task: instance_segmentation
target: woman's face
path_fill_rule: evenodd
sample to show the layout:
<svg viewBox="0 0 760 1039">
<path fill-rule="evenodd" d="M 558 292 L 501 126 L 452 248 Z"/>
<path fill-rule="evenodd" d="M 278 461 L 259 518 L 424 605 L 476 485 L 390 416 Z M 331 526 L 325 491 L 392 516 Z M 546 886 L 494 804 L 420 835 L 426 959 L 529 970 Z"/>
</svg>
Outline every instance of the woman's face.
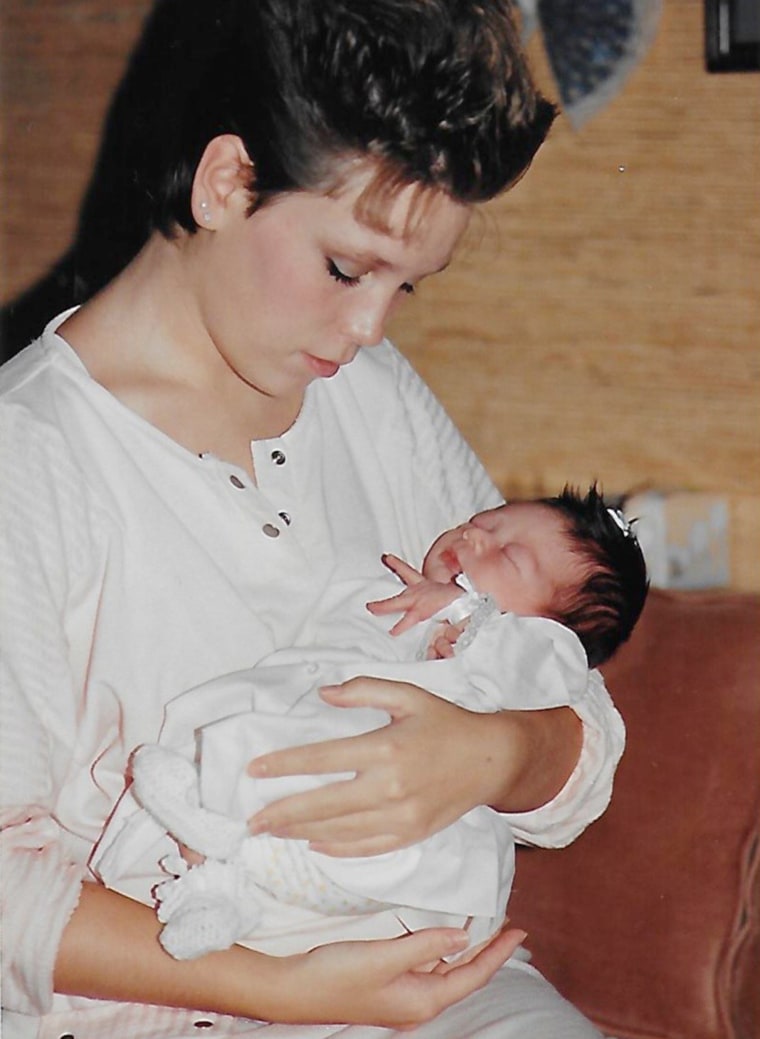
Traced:
<svg viewBox="0 0 760 1039">
<path fill-rule="evenodd" d="M 356 220 L 353 205 L 372 176 L 372 167 L 365 163 L 349 173 L 342 191 L 334 196 L 303 191 L 283 196 L 247 217 L 245 196 L 229 207 L 211 230 L 201 229 L 188 242 L 201 325 L 211 344 L 238 377 L 269 397 L 299 399 L 308 383 L 317 378 L 329 378 L 353 359 L 360 348 L 381 342 L 388 317 L 413 293 L 420 280 L 446 267 L 469 219 L 470 208 L 438 193 L 431 197 L 413 236 L 403 237 L 415 188 L 403 188 L 390 204 L 387 234 Z"/>
</svg>

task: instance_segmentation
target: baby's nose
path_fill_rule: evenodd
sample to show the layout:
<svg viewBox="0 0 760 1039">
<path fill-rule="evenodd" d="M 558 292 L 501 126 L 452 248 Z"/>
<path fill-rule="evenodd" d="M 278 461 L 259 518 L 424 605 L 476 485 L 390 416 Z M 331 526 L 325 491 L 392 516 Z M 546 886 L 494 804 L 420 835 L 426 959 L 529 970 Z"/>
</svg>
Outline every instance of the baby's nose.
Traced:
<svg viewBox="0 0 760 1039">
<path fill-rule="evenodd" d="M 486 547 L 488 537 L 486 533 L 479 528 L 472 526 L 468 526 L 463 532 L 462 536 L 465 541 L 469 543 L 476 552 L 479 552 Z"/>
</svg>

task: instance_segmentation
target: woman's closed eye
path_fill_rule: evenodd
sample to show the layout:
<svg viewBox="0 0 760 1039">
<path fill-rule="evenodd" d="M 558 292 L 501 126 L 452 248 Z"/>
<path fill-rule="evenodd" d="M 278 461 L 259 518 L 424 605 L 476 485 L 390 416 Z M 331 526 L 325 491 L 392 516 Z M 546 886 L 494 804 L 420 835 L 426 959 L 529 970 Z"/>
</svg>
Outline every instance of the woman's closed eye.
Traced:
<svg viewBox="0 0 760 1039">
<path fill-rule="evenodd" d="M 353 276 L 345 273 L 337 264 L 333 259 L 327 258 L 327 267 L 329 275 L 341 284 L 349 286 L 355 286 L 359 284 L 361 276 Z"/>
<path fill-rule="evenodd" d="M 354 287 L 358 285 L 364 275 L 351 275 L 346 273 L 338 264 L 334 259 L 328 258 L 327 263 L 328 272 L 333 279 L 345 286 Z M 405 282 L 399 286 L 399 291 L 408 294 L 414 294 L 416 288 L 411 283 Z"/>
</svg>

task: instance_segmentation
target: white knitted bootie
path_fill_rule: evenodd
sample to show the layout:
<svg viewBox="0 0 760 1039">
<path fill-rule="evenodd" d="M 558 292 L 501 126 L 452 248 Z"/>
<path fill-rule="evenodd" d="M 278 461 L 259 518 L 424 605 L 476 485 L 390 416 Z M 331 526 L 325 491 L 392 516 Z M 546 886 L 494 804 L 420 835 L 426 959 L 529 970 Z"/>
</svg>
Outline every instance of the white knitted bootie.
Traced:
<svg viewBox="0 0 760 1039">
<path fill-rule="evenodd" d="M 155 890 L 158 919 L 165 925 L 159 937 L 160 943 L 171 956 L 181 960 L 192 959 L 210 952 L 225 949 L 253 932 L 261 917 L 256 884 L 240 865 L 209 860 L 197 866 L 189 867 L 179 857 L 170 856 L 162 864 L 167 870 L 178 875 L 158 885 Z"/>
<path fill-rule="evenodd" d="M 203 855 L 223 860 L 231 858 L 238 852 L 243 841 L 249 835 L 245 821 L 231 819 L 201 806 L 197 771 L 194 764 L 180 754 L 159 745 L 147 744 L 138 748 L 132 756 L 133 792 L 136 799 L 167 831 L 178 842 Z"/>
</svg>

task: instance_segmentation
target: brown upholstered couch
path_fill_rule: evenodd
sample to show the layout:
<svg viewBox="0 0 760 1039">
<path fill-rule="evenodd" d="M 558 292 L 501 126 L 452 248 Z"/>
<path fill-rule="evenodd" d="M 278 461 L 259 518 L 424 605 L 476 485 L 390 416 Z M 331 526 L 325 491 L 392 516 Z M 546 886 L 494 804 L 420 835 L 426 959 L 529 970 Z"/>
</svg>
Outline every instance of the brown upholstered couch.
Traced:
<svg viewBox="0 0 760 1039">
<path fill-rule="evenodd" d="M 527 930 L 535 964 L 607 1034 L 626 1039 L 760 1039 L 760 596 L 719 593 L 669 593 L 653 590 L 633 639 L 605 669 L 608 685 L 627 723 L 628 741 L 609 811 L 570 848 L 554 851 L 525 849 L 519 852 L 515 890 L 510 911 L 511 921 Z"/>
</svg>

